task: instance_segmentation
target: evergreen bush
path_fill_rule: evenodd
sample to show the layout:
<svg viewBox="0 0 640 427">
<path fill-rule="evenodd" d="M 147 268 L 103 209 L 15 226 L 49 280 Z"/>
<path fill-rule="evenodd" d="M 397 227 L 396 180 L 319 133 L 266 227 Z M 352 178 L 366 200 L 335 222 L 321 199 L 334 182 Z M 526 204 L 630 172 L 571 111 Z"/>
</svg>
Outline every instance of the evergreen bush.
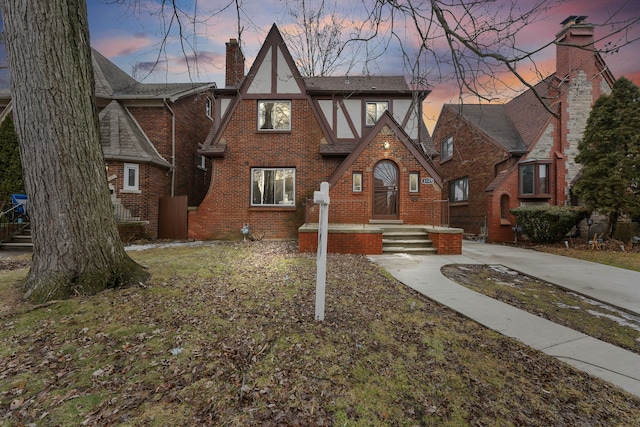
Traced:
<svg viewBox="0 0 640 427">
<path fill-rule="evenodd" d="M 542 206 L 526 206 L 515 208 L 510 211 L 517 219 L 517 224 L 522 227 L 522 233 L 528 237 L 533 243 L 554 243 L 559 241 L 565 237 L 567 233 L 583 219 L 587 217 L 588 211 L 582 207 L 575 207 L 544 205 Z"/>
<path fill-rule="evenodd" d="M 11 193 L 24 193 L 24 188 L 21 161 L 19 151 L 18 138 L 14 128 L 12 116 L 9 114 L 0 125 L 0 204 L 11 204 Z"/>
</svg>

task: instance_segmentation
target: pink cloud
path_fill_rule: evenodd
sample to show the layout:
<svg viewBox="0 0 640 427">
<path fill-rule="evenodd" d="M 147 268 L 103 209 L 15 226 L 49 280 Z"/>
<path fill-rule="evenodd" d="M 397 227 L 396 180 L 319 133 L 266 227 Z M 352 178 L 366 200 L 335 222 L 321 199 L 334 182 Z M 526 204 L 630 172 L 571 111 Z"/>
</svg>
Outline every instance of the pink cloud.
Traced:
<svg viewBox="0 0 640 427">
<path fill-rule="evenodd" d="M 94 48 L 107 57 L 126 56 L 147 48 L 154 44 L 154 40 L 151 38 L 143 34 L 138 34 L 133 36 L 129 35 L 108 36 L 104 36 L 92 43 Z"/>
</svg>

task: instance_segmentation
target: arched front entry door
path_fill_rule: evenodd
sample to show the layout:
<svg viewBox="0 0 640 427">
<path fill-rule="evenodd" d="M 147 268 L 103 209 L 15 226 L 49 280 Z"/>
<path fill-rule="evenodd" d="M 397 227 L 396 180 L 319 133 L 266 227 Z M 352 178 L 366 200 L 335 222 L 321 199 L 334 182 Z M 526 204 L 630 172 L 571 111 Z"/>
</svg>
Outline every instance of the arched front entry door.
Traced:
<svg viewBox="0 0 640 427">
<path fill-rule="evenodd" d="M 374 169 L 373 202 L 373 219 L 397 219 L 399 211 L 398 206 L 398 169 L 395 163 L 389 160 L 382 160 L 376 164 Z"/>
</svg>

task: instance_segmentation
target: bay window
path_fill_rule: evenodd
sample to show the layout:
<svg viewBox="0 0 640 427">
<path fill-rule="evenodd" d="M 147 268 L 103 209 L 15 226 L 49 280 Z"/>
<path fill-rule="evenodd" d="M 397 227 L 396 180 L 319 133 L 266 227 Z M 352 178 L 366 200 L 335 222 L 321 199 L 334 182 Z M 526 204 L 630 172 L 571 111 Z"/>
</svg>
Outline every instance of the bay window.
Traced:
<svg viewBox="0 0 640 427">
<path fill-rule="evenodd" d="M 521 164 L 519 168 L 519 192 L 521 197 L 544 198 L 550 198 L 550 184 L 549 180 L 550 174 L 550 163 L 546 162 L 528 162 L 530 163 Z"/>
</svg>

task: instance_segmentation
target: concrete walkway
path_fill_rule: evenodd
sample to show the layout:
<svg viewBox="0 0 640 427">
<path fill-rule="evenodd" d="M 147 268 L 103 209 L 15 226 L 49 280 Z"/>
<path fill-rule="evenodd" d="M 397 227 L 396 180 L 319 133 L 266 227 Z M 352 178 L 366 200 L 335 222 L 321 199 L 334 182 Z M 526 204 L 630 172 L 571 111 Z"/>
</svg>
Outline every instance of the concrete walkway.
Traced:
<svg viewBox="0 0 640 427">
<path fill-rule="evenodd" d="M 640 273 L 550 254 L 506 246 L 464 241 L 462 255 L 440 256 L 382 255 L 370 256 L 371 260 L 383 267 L 399 281 L 432 299 L 488 327 L 615 385 L 628 392 L 640 397 L 640 355 L 620 348 L 531 314 L 473 291 L 446 278 L 439 272 L 442 266 L 450 264 L 499 264 L 577 292 L 592 298 L 640 315 Z"/>
</svg>

